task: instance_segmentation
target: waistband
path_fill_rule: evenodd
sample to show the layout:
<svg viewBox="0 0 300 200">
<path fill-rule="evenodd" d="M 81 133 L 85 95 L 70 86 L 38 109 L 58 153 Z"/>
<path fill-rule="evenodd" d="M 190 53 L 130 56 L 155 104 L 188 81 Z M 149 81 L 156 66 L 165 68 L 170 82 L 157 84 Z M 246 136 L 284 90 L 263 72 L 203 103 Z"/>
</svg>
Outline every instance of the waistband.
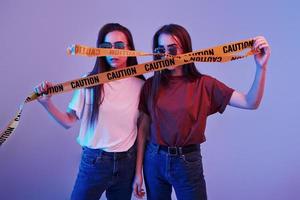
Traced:
<svg viewBox="0 0 300 200">
<path fill-rule="evenodd" d="M 169 155 L 175 156 L 178 155 L 182 155 L 193 152 L 198 151 L 200 152 L 200 145 L 198 144 L 193 144 L 185 146 L 179 147 L 172 147 L 150 143 L 150 145 L 152 145 L 156 147 L 158 151 L 162 151 L 168 154 Z"/>
<path fill-rule="evenodd" d="M 135 151 L 136 151 L 136 143 L 134 143 L 134 144 L 129 150 L 122 152 L 107 152 L 101 149 L 92 149 L 88 147 L 84 146 L 85 147 L 82 147 L 84 153 L 93 154 L 99 156 L 103 155 L 111 157 L 121 157 L 125 156 L 129 153 L 131 153 Z"/>
</svg>

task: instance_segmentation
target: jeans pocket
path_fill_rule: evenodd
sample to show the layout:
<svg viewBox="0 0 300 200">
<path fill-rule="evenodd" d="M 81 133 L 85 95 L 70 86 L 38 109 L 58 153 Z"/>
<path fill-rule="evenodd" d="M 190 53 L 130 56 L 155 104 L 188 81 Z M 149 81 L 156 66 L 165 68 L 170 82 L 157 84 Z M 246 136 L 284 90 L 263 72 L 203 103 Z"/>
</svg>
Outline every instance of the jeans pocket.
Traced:
<svg viewBox="0 0 300 200">
<path fill-rule="evenodd" d="M 182 155 L 181 158 L 184 162 L 185 163 L 189 165 L 196 164 L 201 164 L 202 160 L 202 156 L 201 156 L 200 152 L 196 151 L 197 152 L 193 152 Z"/>
<path fill-rule="evenodd" d="M 81 164 L 87 167 L 94 167 L 97 159 L 97 156 L 87 154 L 83 153 L 81 160 Z"/>
<path fill-rule="evenodd" d="M 137 156 L 137 152 L 135 151 L 128 151 L 126 155 L 127 155 L 127 158 L 131 160 L 135 160 Z"/>
<path fill-rule="evenodd" d="M 157 150 L 152 144 L 148 144 L 145 151 L 145 155 L 149 158 L 154 158 L 157 154 Z"/>
</svg>

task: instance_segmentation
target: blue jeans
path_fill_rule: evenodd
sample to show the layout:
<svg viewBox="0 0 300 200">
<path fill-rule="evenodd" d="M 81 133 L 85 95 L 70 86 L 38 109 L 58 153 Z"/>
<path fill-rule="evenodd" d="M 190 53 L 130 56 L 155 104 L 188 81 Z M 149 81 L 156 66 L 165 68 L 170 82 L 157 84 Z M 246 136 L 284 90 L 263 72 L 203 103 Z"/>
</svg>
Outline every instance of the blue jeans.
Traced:
<svg viewBox="0 0 300 200">
<path fill-rule="evenodd" d="M 83 146 L 83 149 L 81 161 L 76 181 L 73 190 L 71 197 L 72 200 L 90 200 L 99 199 L 104 191 L 106 190 L 106 195 L 107 199 L 112 200 L 130 200 L 132 193 L 132 185 L 134 177 L 135 172 L 136 158 L 136 145 L 134 145 L 126 152 L 119 152 L 117 153 L 105 152 L 99 149 L 91 149 Z"/>
<path fill-rule="evenodd" d="M 147 196 L 147 200 L 171 200 L 172 185 L 173 186 L 178 200 L 207 200 L 206 186 L 203 174 L 202 159 L 200 151 L 195 151 L 181 155 L 172 155 L 164 151 L 160 150 L 159 146 L 151 143 L 149 143 L 146 148 L 144 162 L 144 176 L 146 188 Z"/>
</svg>

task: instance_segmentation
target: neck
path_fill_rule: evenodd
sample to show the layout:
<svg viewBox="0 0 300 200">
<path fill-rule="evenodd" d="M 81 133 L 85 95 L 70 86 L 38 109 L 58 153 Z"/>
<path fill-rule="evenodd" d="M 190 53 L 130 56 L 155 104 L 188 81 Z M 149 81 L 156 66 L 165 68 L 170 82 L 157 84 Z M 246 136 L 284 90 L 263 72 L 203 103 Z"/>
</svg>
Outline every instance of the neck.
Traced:
<svg viewBox="0 0 300 200">
<path fill-rule="evenodd" d="M 182 66 L 179 66 L 175 68 L 176 69 L 171 70 L 171 75 L 174 76 L 182 76 L 183 75 Z"/>
</svg>

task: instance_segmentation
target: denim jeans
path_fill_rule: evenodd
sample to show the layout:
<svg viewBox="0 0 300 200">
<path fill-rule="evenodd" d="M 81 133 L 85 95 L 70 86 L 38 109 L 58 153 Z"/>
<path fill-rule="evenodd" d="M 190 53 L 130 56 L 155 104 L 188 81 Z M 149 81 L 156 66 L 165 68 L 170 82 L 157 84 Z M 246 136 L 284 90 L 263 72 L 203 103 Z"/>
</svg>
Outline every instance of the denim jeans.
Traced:
<svg viewBox="0 0 300 200">
<path fill-rule="evenodd" d="M 151 143 L 149 143 L 146 148 L 144 162 L 144 176 L 146 188 L 147 196 L 147 200 L 171 200 L 172 185 L 173 186 L 178 200 L 207 200 L 206 185 L 203 174 L 202 159 L 200 151 L 195 151 L 182 155 L 171 155 L 168 153 L 159 149 L 159 146 Z"/>
<path fill-rule="evenodd" d="M 106 196 L 108 200 L 130 200 L 132 193 L 132 185 L 134 177 L 135 172 L 136 156 L 136 145 L 134 145 L 126 152 L 115 153 L 105 152 L 99 149 L 92 149 L 85 147 L 83 147 L 82 157 L 76 181 L 73 190 L 71 197 L 72 200 L 98 200 L 106 189 Z"/>
</svg>

